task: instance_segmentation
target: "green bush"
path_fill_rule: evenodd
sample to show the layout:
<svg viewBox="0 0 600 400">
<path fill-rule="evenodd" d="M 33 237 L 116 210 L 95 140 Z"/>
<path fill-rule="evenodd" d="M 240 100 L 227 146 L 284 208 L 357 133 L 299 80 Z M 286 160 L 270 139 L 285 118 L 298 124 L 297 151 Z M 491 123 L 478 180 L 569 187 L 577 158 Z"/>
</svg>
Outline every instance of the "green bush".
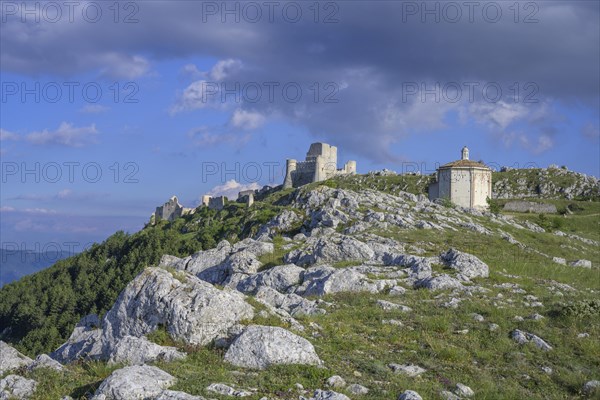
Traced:
<svg viewBox="0 0 600 400">
<path fill-rule="evenodd" d="M 499 203 L 498 200 L 487 197 L 486 199 L 490 212 L 494 214 L 500 214 L 502 207 Z"/>
</svg>

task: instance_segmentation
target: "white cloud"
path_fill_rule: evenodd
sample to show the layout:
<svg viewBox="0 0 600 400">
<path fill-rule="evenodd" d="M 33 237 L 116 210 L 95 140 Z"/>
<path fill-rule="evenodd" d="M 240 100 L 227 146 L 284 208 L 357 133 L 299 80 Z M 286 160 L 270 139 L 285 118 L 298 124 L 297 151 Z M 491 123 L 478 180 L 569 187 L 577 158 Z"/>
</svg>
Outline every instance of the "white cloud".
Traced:
<svg viewBox="0 0 600 400">
<path fill-rule="evenodd" d="M 1 128 L 0 129 L 0 141 L 16 141 L 20 139 L 20 136 L 14 133 Z"/>
<path fill-rule="evenodd" d="M 180 112 L 204 108 L 209 105 L 213 105 L 220 100 L 219 88 L 218 85 L 213 82 L 209 82 L 205 80 L 200 80 L 192 83 L 186 88 L 182 92 L 177 101 L 170 109 L 170 114 L 172 115 Z"/>
<path fill-rule="evenodd" d="M 526 116 L 528 112 L 527 108 L 520 104 L 516 103 L 508 103 L 501 101 L 491 103 L 481 101 L 473 104 L 469 108 L 469 114 L 478 122 L 487 125 L 493 128 L 498 127 L 503 130 L 512 123 Z"/>
<path fill-rule="evenodd" d="M 225 182 L 224 184 L 213 187 L 207 194 L 211 196 L 225 196 L 229 199 L 233 200 L 237 199 L 238 193 L 245 190 L 254 190 L 262 188 L 257 182 L 253 182 L 248 184 L 244 184 L 240 183 L 233 179 Z"/>
<path fill-rule="evenodd" d="M 212 80 L 221 81 L 234 74 L 238 72 L 242 69 L 243 65 L 241 61 L 236 59 L 224 59 L 226 60 L 221 60 L 216 63 L 211 70 L 209 75 Z"/>
<path fill-rule="evenodd" d="M 122 79 L 135 79 L 143 76 L 147 74 L 150 66 L 148 60 L 141 56 L 137 55 L 133 56 L 113 52 L 109 53 L 98 55 L 99 61 L 98 63 L 105 66 L 101 71 L 101 75 Z"/>
<path fill-rule="evenodd" d="M 58 145 L 70 147 L 83 147 L 90 144 L 96 143 L 96 136 L 98 133 L 95 124 L 85 127 L 75 127 L 72 123 L 62 122 L 56 131 L 51 131 L 45 130 L 37 132 L 33 132 L 26 135 L 26 140 L 35 145 Z"/>
<path fill-rule="evenodd" d="M 0 212 L 21 213 L 25 214 L 38 215 L 43 215 L 56 214 L 56 211 L 51 209 L 41 208 L 33 208 L 17 209 L 13 207 L 7 206 L 3 206 L 1 207 L 0 208 Z"/>
<path fill-rule="evenodd" d="M 528 150 L 537 155 L 547 151 L 554 147 L 554 141 L 549 135 L 543 134 L 538 136 L 536 140 L 532 142 L 527 136 L 523 135 L 519 136 L 520 143 L 522 147 Z"/>
<path fill-rule="evenodd" d="M 230 122 L 233 127 L 238 128 L 245 130 L 254 130 L 264 125 L 266 118 L 261 114 L 257 112 L 247 111 L 240 109 L 236 109 L 233 114 L 231 118 Z"/>
</svg>

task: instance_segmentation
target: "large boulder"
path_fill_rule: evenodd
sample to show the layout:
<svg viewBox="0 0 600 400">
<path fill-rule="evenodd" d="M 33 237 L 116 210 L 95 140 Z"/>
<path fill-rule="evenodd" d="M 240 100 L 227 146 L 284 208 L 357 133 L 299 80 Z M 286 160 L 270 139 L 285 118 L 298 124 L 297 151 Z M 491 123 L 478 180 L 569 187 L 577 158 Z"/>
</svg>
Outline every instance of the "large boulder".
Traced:
<svg viewBox="0 0 600 400">
<path fill-rule="evenodd" d="M 446 252 L 441 254 L 441 260 L 449 267 L 456 270 L 463 277 L 469 279 L 479 277 L 487 278 L 489 275 L 489 267 L 485 263 L 475 256 L 470 254 L 464 253 L 452 248 Z"/>
<path fill-rule="evenodd" d="M 17 369 L 23 366 L 26 366 L 32 363 L 34 361 L 32 359 L 22 354 L 12 347 L 3 341 L 0 341 L 0 376 L 7 372 Z"/>
<path fill-rule="evenodd" d="M 106 315 L 103 322 L 103 341 L 105 351 L 110 352 L 118 340 L 128 336 L 141 337 L 155 330 L 162 325 L 173 338 L 192 345 L 206 345 L 217 339 L 229 337 L 229 331 L 243 319 L 253 319 L 253 308 L 245 302 L 240 292 L 220 290 L 190 274 L 186 274 L 182 277 L 176 277 L 162 268 L 147 268 L 132 281 L 119 296 L 115 304 Z"/>
<path fill-rule="evenodd" d="M 237 283 L 236 288 L 239 292 L 255 294 L 260 287 L 270 287 L 280 292 L 284 293 L 291 289 L 294 285 L 299 285 L 302 281 L 304 273 L 304 269 L 293 264 L 288 264 L 274 267 L 251 276 Z"/>
<path fill-rule="evenodd" d="M 461 289 L 464 288 L 463 284 L 458 280 L 446 274 L 441 275 L 420 280 L 415 283 L 415 287 L 419 288 L 420 287 L 432 290 L 457 289 Z"/>
<path fill-rule="evenodd" d="M 344 292 L 362 292 L 377 293 L 385 289 L 388 285 L 389 281 L 373 281 L 367 278 L 367 276 L 351 268 L 337 269 L 333 269 L 326 270 L 331 273 L 312 274 L 308 272 L 305 276 L 305 281 L 302 286 L 302 294 L 305 296 L 323 296 L 329 294 Z"/>
<path fill-rule="evenodd" d="M 291 364 L 320 365 L 321 361 L 316 353 L 312 344 L 305 339 L 282 328 L 265 326 L 252 325 L 247 327 L 241 335 L 235 339 L 225 355 L 225 361 L 237 366 L 242 367 L 256 369 L 264 369 L 272 365 L 283 364 Z"/>
<path fill-rule="evenodd" d="M 296 317 L 302 315 L 315 315 L 324 314 L 326 310 L 320 309 L 315 301 L 309 300 L 295 294 L 283 294 L 269 287 L 261 287 L 256 294 L 256 300 L 262 303 L 275 308 L 283 310 L 291 316 Z"/>
<path fill-rule="evenodd" d="M 165 389 L 173 385 L 177 381 L 174 377 L 156 367 L 144 365 L 142 366 L 131 366 L 116 370 L 104 381 L 96 391 L 92 400 L 138 400 L 153 399 L 159 397 Z"/>
<path fill-rule="evenodd" d="M 36 381 L 22 377 L 18 375 L 8 375 L 0 381 L 0 400 L 17 399 L 29 399 L 34 393 L 37 385 Z"/>
<path fill-rule="evenodd" d="M 173 347 L 161 346 L 149 341 L 144 337 L 125 336 L 118 341 L 110 353 L 109 364 L 114 364 L 121 363 L 129 365 L 141 365 L 152 362 L 159 361 L 165 361 L 170 362 L 176 360 L 185 358 L 185 354 Z"/>
<path fill-rule="evenodd" d="M 300 265 L 311 265 L 321 263 L 349 261 L 355 261 L 359 262 L 371 260 L 375 256 L 375 252 L 366 244 L 349 236 L 336 234 L 331 236 L 312 237 L 308 239 L 304 248 L 292 251 L 284 257 L 284 262 Z"/>
<path fill-rule="evenodd" d="M 102 357 L 102 330 L 99 328 L 101 324 L 97 315 L 89 315 L 82 318 L 76 326 L 68 340 L 56 350 L 50 354 L 50 357 L 59 362 L 64 364 L 72 361 L 76 359 L 98 359 Z"/>
</svg>

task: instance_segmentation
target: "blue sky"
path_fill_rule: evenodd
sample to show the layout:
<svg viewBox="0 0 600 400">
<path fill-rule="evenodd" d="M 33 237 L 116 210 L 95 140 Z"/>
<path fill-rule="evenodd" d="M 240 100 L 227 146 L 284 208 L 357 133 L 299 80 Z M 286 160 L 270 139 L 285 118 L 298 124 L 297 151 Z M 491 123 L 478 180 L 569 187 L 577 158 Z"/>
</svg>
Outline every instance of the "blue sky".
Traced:
<svg viewBox="0 0 600 400">
<path fill-rule="evenodd" d="M 221 9 L 223 2 L 121 2 L 117 16 L 111 2 L 78 2 L 71 17 L 63 1 L 44 8 L 43 3 L 2 2 L 0 36 L 2 98 L 0 113 L 2 171 L 1 214 L 2 245 L 18 243 L 27 249 L 42 248 L 49 243 L 76 243 L 81 248 L 120 229 L 133 232 L 141 228 L 155 208 L 175 194 L 185 206 L 196 206 L 204 193 L 233 193 L 246 188 L 281 184 L 285 158 L 303 159 L 311 142 L 324 141 L 338 146 L 339 162 L 355 159 L 360 173 L 383 168 L 431 173 L 438 164 L 456 159 L 463 144 L 471 148 L 471 157 L 495 166 L 567 165 L 570 169 L 599 177 L 599 115 L 600 35 L 598 2 L 520 2 L 517 15 L 512 2 L 481 2 L 469 18 L 469 10 L 449 7 L 442 2 L 428 2 L 429 14 L 419 2 L 318 2 L 275 2 L 272 17 L 262 3 L 228 2 L 230 14 Z M 275 180 L 269 181 L 269 172 L 275 171 Z M 94 21 L 96 9 L 103 13 Z"/>
</svg>

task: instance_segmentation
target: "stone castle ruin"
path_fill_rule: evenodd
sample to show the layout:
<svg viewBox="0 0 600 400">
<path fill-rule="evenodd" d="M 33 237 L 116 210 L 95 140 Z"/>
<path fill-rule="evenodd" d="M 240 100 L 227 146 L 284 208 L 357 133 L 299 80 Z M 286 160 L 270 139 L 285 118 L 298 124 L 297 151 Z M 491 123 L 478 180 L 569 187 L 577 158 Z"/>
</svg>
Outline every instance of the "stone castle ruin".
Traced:
<svg viewBox="0 0 600 400">
<path fill-rule="evenodd" d="M 151 217 L 151 221 L 156 222 L 162 220 L 172 221 L 184 215 L 194 213 L 194 208 L 186 208 L 181 205 L 178 200 L 177 196 L 172 196 L 168 201 L 161 206 L 157 207 L 155 211 Z"/>
<path fill-rule="evenodd" d="M 286 163 L 286 173 L 283 188 L 299 187 L 309 183 L 323 181 L 338 175 L 349 174 L 356 174 L 356 161 L 348 161 L 342 169 L 337 169 L 337 147 L 324 143 L 312 143 L 306 155 L 305 161 L 299 162 L 294 159 L 288 159 Z"/>
<path fill-rule="evenodd" d="M 461 159 L 446 164 L 439 167 L 436 173 L 435 180 L 428 188 L 429 196 L 430 201 L 439 198 L 446 198 L 456 205 L 467 208 L 483 208 L 487 207 L 487 197 L 492 198 L 492 172 L 490 168 L 483 163 L 469 160 L 469 149 L 465 146 L 461 151 Z"/>
</svg>

